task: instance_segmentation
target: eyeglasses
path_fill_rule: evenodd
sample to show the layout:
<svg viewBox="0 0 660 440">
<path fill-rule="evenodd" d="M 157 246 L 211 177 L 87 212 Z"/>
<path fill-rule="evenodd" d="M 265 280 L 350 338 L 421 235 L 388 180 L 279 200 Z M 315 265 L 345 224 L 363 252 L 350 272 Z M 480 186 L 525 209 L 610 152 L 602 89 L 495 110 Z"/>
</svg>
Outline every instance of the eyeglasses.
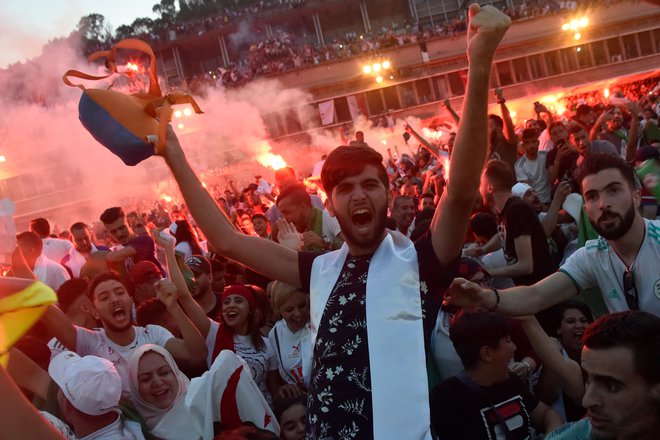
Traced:
<svg viewBox="0 0 660 440">
<path fill-rule="evenodd" d="M 639 310 L 638 298 L 635 283 L 633 271 L 626 269 L 623 274 L 623 285 L 624 295 L 627 303 L 630 310 Z"/>
</svg>

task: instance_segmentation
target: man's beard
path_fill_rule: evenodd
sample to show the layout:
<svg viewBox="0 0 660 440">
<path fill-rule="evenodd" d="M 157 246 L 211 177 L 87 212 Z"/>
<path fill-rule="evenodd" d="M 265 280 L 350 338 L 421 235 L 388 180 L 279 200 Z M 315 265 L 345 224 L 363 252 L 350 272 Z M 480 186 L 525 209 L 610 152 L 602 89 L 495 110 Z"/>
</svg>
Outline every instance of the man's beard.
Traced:
<svg viewBox="0 0 660 440">
<path fill-rule="evenodd" d="M 348 243 L 363 248 L 367 248 L 378 244 L 382 237 L 385 227 L 387 215 L 387 207 L 382 213 L 375 213 L 375 226 L 371 235 L 363 238 L 359 238 L 355 236 L 349 226 L 345 225 L 341 218 L 337 217 L 341 230 L 345 237 Z"/>
<path fill-rule="evenodd" d="M 623 217 L 618 214 L 608 210 L 604 211 L 600 216 L 599 221 L 603 220 L 603 216 L 607 215 L 609 217 L 616 217 L 620 219 L 619 224 L 608 229 L 601 227 L 598 223 L 590 219 L 591 226 L 599 233 L 599 235 L 608 240 L 616 240 L 624 236 L 630 229 L 633 223 L 635 216 L 635 207 L 633 203 L 631 203 L 630 208 L 625 213 Z"/>
<path fill-rule="evenodd" d="M 101 318 L 101 322 L 104 328 L 108 329 L 114 332 L 121 332 L 126 330 L 133 326 L 133 322 L 132 324 L 132 319 L 128 321 L 126 325 L 122 327 L 116 326 L 113 324 L 102 319 Z"/>
</svg>

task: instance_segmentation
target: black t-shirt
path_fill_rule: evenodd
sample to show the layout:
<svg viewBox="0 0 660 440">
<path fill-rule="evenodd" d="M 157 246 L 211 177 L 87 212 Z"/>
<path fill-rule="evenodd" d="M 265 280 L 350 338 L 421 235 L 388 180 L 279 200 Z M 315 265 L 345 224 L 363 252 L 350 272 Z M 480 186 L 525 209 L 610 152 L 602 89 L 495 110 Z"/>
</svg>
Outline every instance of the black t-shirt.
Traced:
<svg viewBox="0 0 660 440">
<path fill-rule="evenodd" d="M 156 257 L 156 248 L 153 239 L 147 235 L 142 235 L 138 236 L 135 236 L 126 243 L 125 247 L 131 247 L 136 250 L 136 254 L 131 259 L 127 259 L 127 269 L 129 273 L 133 265 L 141 261 L 149 261 L 155 264 L 158 268 L 163 276 L 165 276 L 165 272 L 161 264 Z"/>
<path fill-rule="evenodd" d="M 573 175 L 573 171 L 577 166 L 577 161 L 579 157 L 579 153 L 572 149 L 561 160 L 559 166 L 559 170 L 557 176 L 557 180 L 559 181 L 567 178 L 572 179 Z M 560 149 L 556 147 L 551 150 L 547 155 L 546 160 L 546 168 L 550 168 L 554 163 L 559 150 Z M 550 182 L 551 186 L 555 182 Z"/>
<path fill-rule="evenodd" d="M 430 396 L 431 418 L 432 425 L 439 438 L 443 440 L 466 440 L 487 440 L 504 438 L 504 431 L 498 422 L 497 418 L 492 409 L 494 407 L 508 427 L 514 440 L 521 439 L 530 439 L 531 414 L 540 401 L 528 391 L 523 383 L 515 375 L 510 374 L 509 379 L 505 382 L 488 387 L 481 387 L 485 394 L 477 393 L 471 390 L 456 377 L 452 377 L 444 381 L 433 389 Z"/>
<path fill-rule="evenodd" d="M 557 270 L 557 266 L 550 252 L 545 232 L 541 223 L 533 209 L 528 204 L 517 197 L 509 197 L 500 215 L 498 229 L 506 260 L 510 264 L 517 262 L 517 254 L 515 248 L 514 240 L 520 236 L 529 235 L 531 239 L 533 263 L 533 273 L 526 275 L 511 278 L 516 285 L 531 285 L 539 281 Z"/>
<path fill-rule="evenodd" d="M 349 255 L 346 259 L 339 278 L 329 297 L 320 322 L 313 352 L 313 364 L 308 399 L 308 427 L 307 438 L 340 439 L 350 438 L 363 439 L 373 438 L 370 368 L 365 302 L 367 275 L 372 255 L 355 257 Z M 433 250 L 430 233 L 426 233 L 415 244 L 418 256 L 425 345 L 428 354 L 430 337 L 441 301 L 442 294 L 455 275 L 456 262 L 443 269 Z M 319 254 L 303 252 L 298 254 L 302 290 L 309 291 L 312 263 Z"/>
</svg>

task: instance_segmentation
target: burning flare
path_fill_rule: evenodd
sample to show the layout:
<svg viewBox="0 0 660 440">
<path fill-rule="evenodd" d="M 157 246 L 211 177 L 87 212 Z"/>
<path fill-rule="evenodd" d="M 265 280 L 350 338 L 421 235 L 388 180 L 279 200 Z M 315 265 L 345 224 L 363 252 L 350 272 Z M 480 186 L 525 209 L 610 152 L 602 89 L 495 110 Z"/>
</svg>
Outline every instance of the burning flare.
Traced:
<svg viewBox="0 0 660 440">
<path fill-rule="evenodd" d="M 280 155 L 272 154 L 270 144 L 266 141 L 262 141 L 257 149 L 256 159 L 259 163 L 265 167 L 271 168 L 274 170 L 278 170 L 287 166 L 286 162 Z"/>
</svg>

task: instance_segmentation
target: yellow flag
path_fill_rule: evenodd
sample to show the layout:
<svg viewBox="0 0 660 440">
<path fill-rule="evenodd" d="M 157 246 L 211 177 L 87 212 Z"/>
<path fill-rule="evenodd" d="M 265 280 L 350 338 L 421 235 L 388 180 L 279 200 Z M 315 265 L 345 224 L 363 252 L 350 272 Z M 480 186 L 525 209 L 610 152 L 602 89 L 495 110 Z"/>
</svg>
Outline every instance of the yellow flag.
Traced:
<svg viewBox="0 0 660 440">
<path fill-rule="evenodd" d="M 14 278 L 0 278 L 0 364 L 6 366 L 8 352 L 11 346 L 36 323 L 49 305 L 57 302 L 57 297 L 54 291 L 46 285 L 38 281 Z"/>
</svg>

